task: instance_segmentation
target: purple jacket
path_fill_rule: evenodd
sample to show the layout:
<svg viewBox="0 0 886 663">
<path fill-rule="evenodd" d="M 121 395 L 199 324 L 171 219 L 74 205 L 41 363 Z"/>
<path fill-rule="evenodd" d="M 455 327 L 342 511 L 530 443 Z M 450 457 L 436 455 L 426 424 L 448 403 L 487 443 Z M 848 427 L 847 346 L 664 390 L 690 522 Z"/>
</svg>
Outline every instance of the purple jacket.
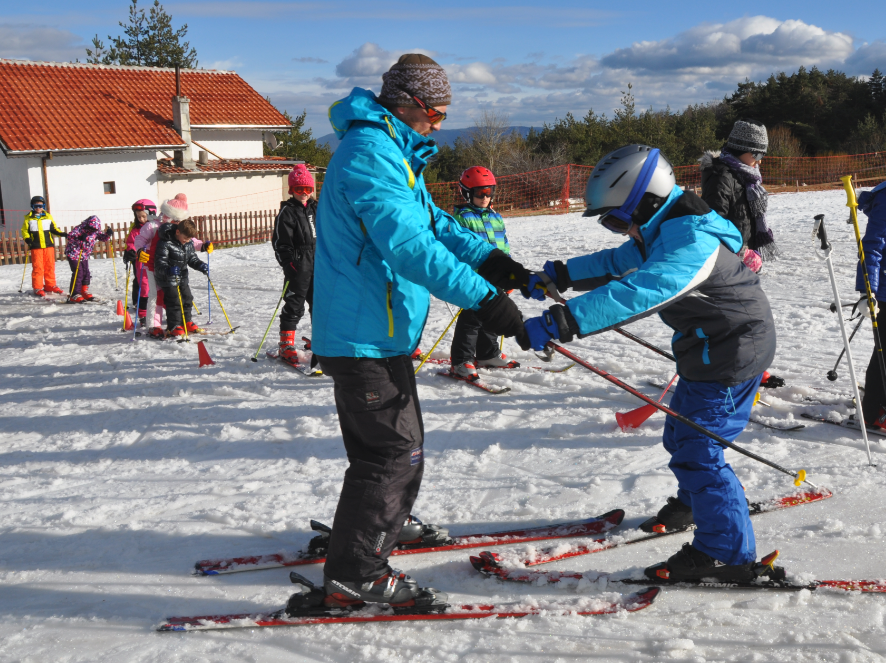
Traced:
<svg viewBox="0 0 886 663">
<path fill-rule="evenodd" d="M 101 223 L 97 216 L 93 215 L 85 220 L 68 233 L 65 255 L 68 259 L 76 261 L 81 259 L 88 260 L 91 255 L 96 241 L 107 241 L 112 237 L 112 233 L 101 233 Z"/>
</svg>

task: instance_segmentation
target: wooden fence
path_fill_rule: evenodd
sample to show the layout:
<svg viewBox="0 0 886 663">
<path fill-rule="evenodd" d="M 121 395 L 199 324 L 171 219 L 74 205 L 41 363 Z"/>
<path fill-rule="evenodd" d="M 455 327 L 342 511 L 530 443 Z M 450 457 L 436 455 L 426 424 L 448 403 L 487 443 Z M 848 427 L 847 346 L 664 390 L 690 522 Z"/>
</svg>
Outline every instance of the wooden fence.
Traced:
<svg viewBox="0 0 886 663">
<path fill-rule="evenodd" d="M 266 210 L 265 211 L 233 213 L 192 217 L 198 227 L 198 237 L 204 240 L 210 240 L 219 248 L 267 242 L 271 239 L 276 211 Z M 0 265 L 21 264 L 26 261 L 28 250 L 19 230 L 0 231 Z M 114 236 L 107 242 L 97 242 L 91 257 L 102 259 L 119 256 L 126 249 L 125 241 L 131 227 L 129 224 L 110 224 Z M 56 260 L 64 260 L 65 238 L 55 237 Z M 66 232 L 72 228 L 61 227 L 62 232 Z"/>
</svg>

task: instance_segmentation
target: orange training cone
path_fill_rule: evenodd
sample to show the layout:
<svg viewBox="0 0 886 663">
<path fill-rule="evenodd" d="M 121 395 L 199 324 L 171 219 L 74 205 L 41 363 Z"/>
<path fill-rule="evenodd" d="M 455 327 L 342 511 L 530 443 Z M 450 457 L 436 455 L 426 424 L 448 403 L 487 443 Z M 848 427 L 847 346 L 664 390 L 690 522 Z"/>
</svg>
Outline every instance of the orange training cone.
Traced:
<svg viewBox="0 0 886 663">
<path fill-rule="evenodd" d="M 133 322 L 128 312 L 129 311 L 124 311 L 124 331 L 128 331 L 133 329 Z"/>
<path fill-rule="evenodd" d="M 630 429 L 638 428 L 651 416 L 656 412 L 658 408 L 651 404 L 647 404 L 623 414 L 618 411 L 615 416 L 618 425 L 622 431 L 626 431 Z"/>
<path fill-rule="evenodd" d="M 119 317 L 120 316 L 124 315 L 124 309 L 122 300 L 117 300 L 117 306 L 116 313 Z"/>
<path fill-rule="evenodd" d="M 197 346 L 198 347 L 199 363 L 199 367 L 211 365 L 215 365 L 215 362 L 211 358 L 204 344 L 204 341 L 200 341 Z"/>
</svg>

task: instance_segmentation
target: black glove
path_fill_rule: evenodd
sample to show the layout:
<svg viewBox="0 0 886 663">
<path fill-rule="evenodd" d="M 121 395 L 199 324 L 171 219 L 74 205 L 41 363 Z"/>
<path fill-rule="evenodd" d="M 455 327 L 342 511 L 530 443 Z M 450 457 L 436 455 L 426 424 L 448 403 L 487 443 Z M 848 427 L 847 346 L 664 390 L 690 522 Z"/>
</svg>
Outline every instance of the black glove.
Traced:
<svg viewBox="0 0 886 663">
<path fill-rule="evenodd" d="M 124 264 L 134 263 L 136 259 L 136 253 L 134 249 L 128 249 L 123 252 L 123 260 Z"/>
<path fill-rule="evenodd" d="M 204 252 L 212 253 L 214 251 L 214 247 L 212 242 L 210 241 L 206 241 L 202 246 L 201 251 Z"/>
<path fill-rule="evenodd" d="M 510 337 L 524 334 L 522 314 L 514 302 L 504 293 L 499 290 L 486 296 L 481 302 L 478 310 L 474 312 L 485 331 L 497 336 L 501 335 Z"/>
<path fill-rule="evenodd" d="M 775 388 L 784 387 L 786 383 L 784 379 L 774 375 L 768 374 L 768 372 L 764 372 L 764 378 L 761 382 L 760 386 L 764 388 Z"/>
<path fill-rule="evenodd" d="M 531 272 L 500 249 L 494 249 L 478 269 L 477 273 L 496 287 L 505 290 L 510 290 L 516 288 L 523 288 L 528 284 Z"/>
<path fill-rule="evenodd" d="M 113 231 L 112 227 L 108 225 L 108 226 L 105 227 L 105 234 L 109 234 L 113 235 Z"/>
<path fill-rule="evenodd" d="M 58 234 L 60 235 L 58 236 L 66 238 L 68 237 L 68 233 L 67 232 L 63 232 Z"/>
</svg>

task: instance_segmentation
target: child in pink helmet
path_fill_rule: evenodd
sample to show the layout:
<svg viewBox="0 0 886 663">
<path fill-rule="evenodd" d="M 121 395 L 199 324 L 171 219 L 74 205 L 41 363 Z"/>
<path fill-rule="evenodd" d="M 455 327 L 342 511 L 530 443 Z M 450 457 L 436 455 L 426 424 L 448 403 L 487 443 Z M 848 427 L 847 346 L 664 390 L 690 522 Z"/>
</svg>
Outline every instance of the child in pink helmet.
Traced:
<svg viewBox="0 0 886 663">
<path fill-rule="evenodd" d="M 296 328 L 303 316 L 306 301 L 310 311 L 313 306 L 313 271 L 316 236 L 315 222 L 317 202 L 314 196 L 314 179 L 304 164 L 296 164 L 290 173 L 288 179 L 290 198 L 281 204 L 281 208 L 275 220 L 272 244 L 278 264 L 282 267 L 287 285 L 283 298 L 284 305 L 280 318 L 280 358 L 289 361 L 297 361 L 296 344 Z M 316 363 L 316 358 L 311 359 L 312 368 Z"/>
<path fill-rule="evenodd" d="M 148 278 L 148 270 L 144 263 L 138 261 L 135 246 L 135 241 L 144 225 L 150 220 L 156 218 L 157 208 L 153 201 L 146 199 L 140 199 L 132 205 L 134 219 L 126 239 L 126 249 L 123 255 L 124 263 L 133 265 L 134 275 L 132 290 L 132 301 L 137 311 L 137 317 L 141 326 L 145 326 L 147 303 L 150 290 Z"/>
</svg>

